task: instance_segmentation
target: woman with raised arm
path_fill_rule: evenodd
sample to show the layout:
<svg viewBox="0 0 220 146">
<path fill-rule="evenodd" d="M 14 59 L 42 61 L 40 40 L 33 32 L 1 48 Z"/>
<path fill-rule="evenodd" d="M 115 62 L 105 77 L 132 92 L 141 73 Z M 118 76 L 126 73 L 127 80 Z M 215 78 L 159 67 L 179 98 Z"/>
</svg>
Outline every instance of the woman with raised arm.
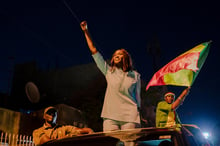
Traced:
<svg viewBox="0 0 220 146">
<path fill-rule="evenodd" d="M 83 31 L 89 48 L 92 54 L 92 56 L 97 66 L 105 76 L 107 83 L 107 87 L 103 106 L 101 116 L 103 119 L 103 131 L 106 131 L 130 129 L 140 127 L 140 117 L 139 110 L 141 103 L 141 99 L 140 95 L 141 85 L 140 74 L 136 71 L 133 70 L 131 57 L 128 52 L 124 49 L 119 49 L 114 52 L 111 59 L 111 63 L 109 64 L 105 61 L 100 53 L 96 48 L 89 33 L 87 23 L 88 22 L 84 21 L 80 24 L 82 31 Z"/>
</svg>

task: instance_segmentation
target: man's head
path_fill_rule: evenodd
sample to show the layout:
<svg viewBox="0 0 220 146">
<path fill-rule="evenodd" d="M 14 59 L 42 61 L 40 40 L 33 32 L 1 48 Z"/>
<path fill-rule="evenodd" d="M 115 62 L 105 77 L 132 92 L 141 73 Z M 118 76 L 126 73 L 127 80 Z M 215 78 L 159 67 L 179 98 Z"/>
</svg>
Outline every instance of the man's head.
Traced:
<svg viewBox="0 0 220 146">
<path fill-rule="evenodd" d="M 55 107 L 49 106 L 51 107 L 47 107 L 44 111 L 44 113 L 43 118 L 44 118 L 46 123 L 52 124 L 56 124 L 57 116 L 57 109 Z"/>
<path fill-rule="evenodd" d="M 171 92 L 167 92 L 164 96 L 165 101 L 170 104 L 174 102 L 175 96 L 175 94 Z"/>
</svg>

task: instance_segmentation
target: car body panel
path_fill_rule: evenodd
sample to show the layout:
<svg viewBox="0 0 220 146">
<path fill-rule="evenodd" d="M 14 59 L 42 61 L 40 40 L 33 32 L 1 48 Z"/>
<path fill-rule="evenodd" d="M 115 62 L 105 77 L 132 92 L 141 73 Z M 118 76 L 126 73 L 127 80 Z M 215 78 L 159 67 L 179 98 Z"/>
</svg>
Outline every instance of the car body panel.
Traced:
<svg viewBox="0 0 220 146">
<path fill-rule="evenodd" d="M 131 142 L 136 146 L 156 146 L 163 142 L 166 143 L 170 143 L 165 145 L 180 146 L 194 146 L 198 145 L 209 146 L 209 144 L 202 135 L 202 134 L 198 126 L 194 125 L 191 125 L 183 124 L 181 130 L 177 130 L 174 128 L 154 128 L 156 127 L 141 128 L 125 130 L 121 130 L 106 132 L 96 132 L 92 134 L 88 134 L 77 136 L 69 137 L 57 140 L 50 141 L 42 145 L 43 146 L 123 146 L 123 142 Z"/>
</svg>

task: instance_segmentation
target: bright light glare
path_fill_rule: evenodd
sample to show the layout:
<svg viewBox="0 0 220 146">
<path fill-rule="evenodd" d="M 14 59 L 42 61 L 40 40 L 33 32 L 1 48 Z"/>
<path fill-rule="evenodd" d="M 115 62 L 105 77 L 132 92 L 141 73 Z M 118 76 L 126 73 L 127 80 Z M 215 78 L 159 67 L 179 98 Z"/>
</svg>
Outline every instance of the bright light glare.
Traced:
<svg viewBox="0 0 220 146">
<path fill-rule="evenodd" d="M 208 132 L 203 132 L 204 137 L 205 137 L 207 140 L 210 136 Z"/>
</svg>

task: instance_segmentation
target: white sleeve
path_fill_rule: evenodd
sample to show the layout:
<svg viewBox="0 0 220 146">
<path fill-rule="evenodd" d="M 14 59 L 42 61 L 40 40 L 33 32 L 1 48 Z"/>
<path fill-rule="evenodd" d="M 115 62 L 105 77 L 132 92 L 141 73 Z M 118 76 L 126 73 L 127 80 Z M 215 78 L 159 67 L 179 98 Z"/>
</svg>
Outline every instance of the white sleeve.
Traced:
<svg viewBox="0 0 220 146">
<path fill-rule="evenodd" d="M 92 56 L 97 66 L 104 75 L 106 75 L 107 71 L 109 67 L 109 66 L 106 62 L 102 56 L 99 52 L 96 53 L 92 55 Z"/>
</svg>

